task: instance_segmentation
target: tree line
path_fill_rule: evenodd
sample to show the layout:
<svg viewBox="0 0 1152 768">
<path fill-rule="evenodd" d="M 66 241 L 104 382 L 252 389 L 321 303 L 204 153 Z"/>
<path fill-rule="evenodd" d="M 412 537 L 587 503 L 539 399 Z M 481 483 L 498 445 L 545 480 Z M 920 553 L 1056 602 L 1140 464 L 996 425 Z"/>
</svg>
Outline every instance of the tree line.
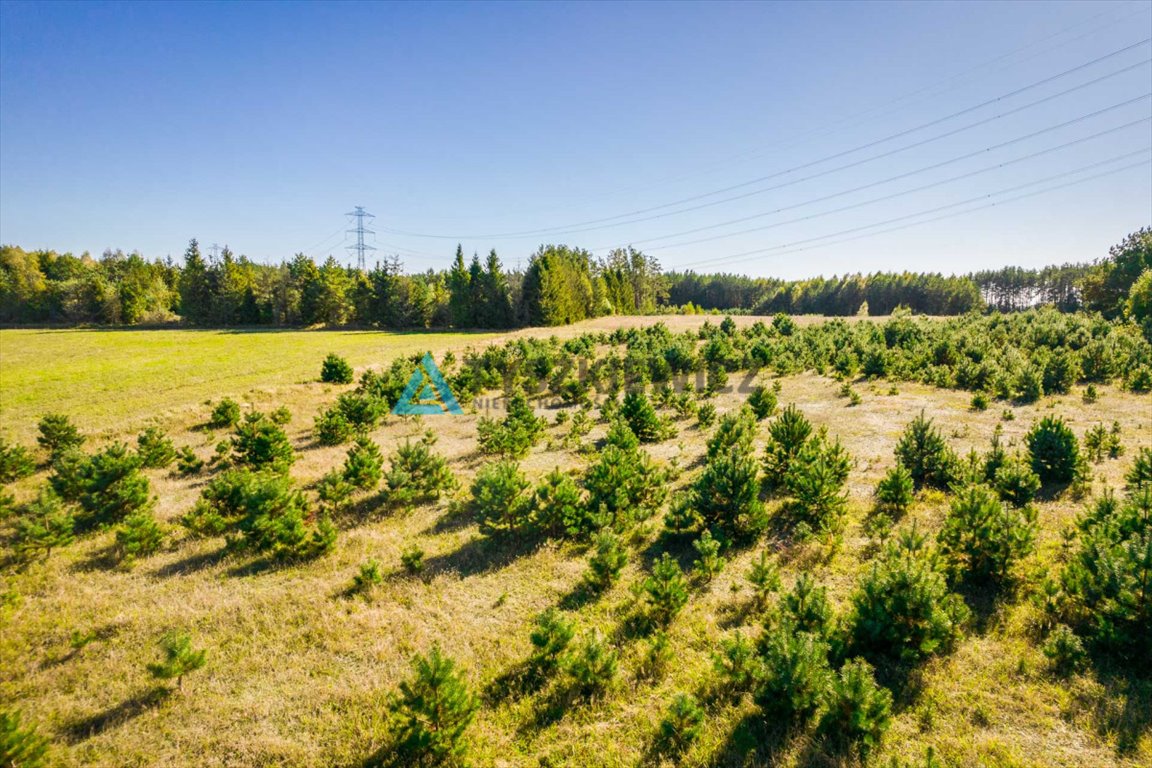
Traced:
<svg viewBox="0 0 1152 768">
<path fill-rule="evenodd" d="M 507 271 L 494 249 L 483 261 L 475 253 L 469 261 L 459 245 L 449 269 L 407 274 L 397 256 L 363 270 L 344 266 L 331 257 L 320 263 L 301 253 L 277 265 L 257 263 L 226 248 L 216 257 L 206 258 L 193 238 L 179 263 L 108 250 L 99 258 L 0 245 L 0 322 L 125 325 L 182 322 L 202 326 L 306 326 L 320 324 L 388 328 L 501 328 L 561 325 L 608 314 L 648 314 L 671 311 L 726 310 L 757 314 L 888 315 L 901 306 L 919 314 L 954 315 L 987 310 L 1011 312 L 1049 303 L 1061 311 L 1096 310 L 1110 318 L 1122 316 L 1131 302 L 1130 292 L 1152 266 L 1152 228 L 1144 228 L 1113 247 L 1107 257 L 1092 264 L 1054 266 L 1036 270 L 1013 267 L 956 277 L 933 273 L 871 273 L 790 281 L 730 274 L 663 272 L 658 261 L 629 246 L 598 259 L 586 250 L 565 245 L 542 245 L 530 258 L 526 269 Z M 1137 296 L 1138 308 L 1152 303 Z"/>
</svg>

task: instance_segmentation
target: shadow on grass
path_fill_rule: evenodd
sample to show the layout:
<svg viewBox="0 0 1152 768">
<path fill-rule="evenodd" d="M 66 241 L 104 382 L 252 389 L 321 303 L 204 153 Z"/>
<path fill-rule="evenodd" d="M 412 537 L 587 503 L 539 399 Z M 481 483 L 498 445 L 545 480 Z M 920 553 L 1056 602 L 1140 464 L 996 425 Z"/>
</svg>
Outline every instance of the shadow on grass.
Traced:
<svg viewBox="0 0 1152 768">
<path fill-rule="evenodd" d="M 758 711 L 747 715 L 738 721 L 726 740 L 714 751 L 706 765 L 712 768 L 724 768 L 751 765 L 771 765 L 780 752 L 789 749 L 798 742 L 806 739 L 805 733 L 781 723 L 769 723 Z M 793 761 L 797 765 L 815 765 L 815 756 L 809 748 L 805 750 L 805 759 Z"/>
<path fill-rule="evenodd" d="M 191 555 L 159 567 L 154 572 L 155 576 L 168 577 L 195 573 L 212 567 L 222 562 L 228 557 L 229 553 L 226 546 Z"/>
<path fill-rule="evenodd" d="M 430 535 L 454 532 L 467 527 L 475 522 L 475 515 L 466 504 L 452 504 L 438 519 L 422 533 Z"/>
<path fill-rule="evenodd" d="M 120 563 L 115 545 L 109 545 L 93 551 L 83 559 L 75 562 L 69 566 L 69 570 L 74 573 L 90 573 L 98 571 L 107 571 L 115 569 Z"/>
<path fill-rule="evenodd" d="M 107 730 L 118 726 L 141 715 L 151 708 L 160 704 L 172 695 L 172 690 L 163 686 L 158 686 L 149 690 L 141 692 L 110 708 L 73 722 L 64 727 L 61 736 L 66 742 L 74 744 L 97 735 Z"/>
<path fill-rule="evenodd" d="M 463 578 L 496 570 L 506 567 L 521 557 L 530 553 L 538 547 L 540 542 L 533 538 L 520 538 L 509 536 L 500 536 L 494 537 L 478 536 L 471 539 L 454 551 L 430 557 L 425 560 L 425 570 L 430 574 L 454 573 Z"/>
<path fill-rule="evenodd" d="M 47 658 L 41 666 L 46 669 L 62 665 L 81 655 L 85 647 L 91 643 L 106 641 L 118 634 L 125 625 L 117 623 L 109 623 L 96 628 L 87 634 L 82 645 L 70 644 L 69 650 L 64 654 Z"/>
<path fill-rule="evenodd" d="M 1138 753 L 1140 742 L 1152 734 L 1152 672 L 1138 673 L 1134 665 L 1126 665 L 1111 659 L 1099 659 L 1096 664 L 1095 677 L 1105 690 L 1100 695 L 1078 694 L 1072 700 L 1073 707 L 1085 713 L 1091 713 L 1098 735 L 1103 739 L 1115 738 L 1117 754 L 1122 757 L 1133 757 Z"/>
<path fill-rule="evenodd" d="M 558 603 L 558 607 L 567 611 L 576 611 L 600 599 L 604 591 L 598 590 L 582 578 L 571 590 L 561 597 Z"/>
<path fill-rule="evenodd" d="M 539 691 L 547 681 L 546 672 L 529 660 L 524 660 L 516 664 L 490 682 L 484 689 L 482 693 L 483 700 L 490 705 L 497 705 L 510 700 L 533 694 Z"/>
</svg>

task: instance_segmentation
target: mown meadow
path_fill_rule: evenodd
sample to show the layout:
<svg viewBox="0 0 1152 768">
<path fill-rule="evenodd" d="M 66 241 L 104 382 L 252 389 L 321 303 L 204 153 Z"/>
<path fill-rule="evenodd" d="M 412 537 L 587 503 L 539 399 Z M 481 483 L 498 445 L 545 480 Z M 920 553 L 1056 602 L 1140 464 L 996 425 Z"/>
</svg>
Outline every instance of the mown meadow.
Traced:
<svg viewBox="0 0 1152 768">
<path fill-rule="evenodd" d="M 8 739 L 51 765 L 239 765 L 754 766 L 1141 766 L 1152 758 L 1152 347 L 1134 325 L 1082 314 L 1033 311 L 1013 315 L 861 318 L 618 318 L 560 329 L 495 335 L 308 332 L 0 331 L 4 496 L 0 577 L 0 691 Z M 424 351 L 433 352 L 466 415 L 399 417 L 388 413 Z"/>
</svg>

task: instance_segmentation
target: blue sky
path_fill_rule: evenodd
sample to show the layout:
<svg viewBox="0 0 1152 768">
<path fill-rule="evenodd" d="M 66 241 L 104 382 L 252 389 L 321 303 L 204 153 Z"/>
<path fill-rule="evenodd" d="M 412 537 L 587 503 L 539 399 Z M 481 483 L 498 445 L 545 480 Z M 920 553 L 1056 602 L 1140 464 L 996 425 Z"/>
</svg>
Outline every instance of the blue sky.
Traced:
<svg viewBox="0 0 1152 768">
<path fill-rule="evenodd" d="M 1031 266 L 1097 258 L 1129 232 L 1152 222 L 1151 103 L 1152 2 L 1026 3 L 300 3 L 28 3 L 0 2 L 0 240 L 29 248 L 98 253 L 108 247 L 178 258 L 191 236 L 273 263 L 300 251 L 348 261 L 345 212 L 360 204 L 376 215 L 378 254 L 399 253 L 409 271 L 446 267 L 459 239 L 469 253 L 495 247 L 509 266 L 522 265 L 541 242 L 565 242 L 596 251 L 633 243 L 669 267 L 792 277 L 893 269 L 959 272 L 1008 264 Z"/>
</svg>

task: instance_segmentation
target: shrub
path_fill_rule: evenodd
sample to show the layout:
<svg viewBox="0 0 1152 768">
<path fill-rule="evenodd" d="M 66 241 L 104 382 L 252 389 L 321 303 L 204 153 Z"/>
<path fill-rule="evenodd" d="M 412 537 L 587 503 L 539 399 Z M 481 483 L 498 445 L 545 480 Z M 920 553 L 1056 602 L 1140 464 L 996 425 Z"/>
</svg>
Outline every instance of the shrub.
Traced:
<svg viewBox="0 0 1152 768">
<path fill-rule="evenodd" d="M 1088 659 L 1082 641 L 1067 625 L 1059 624 L 1054 629 L 1042 645 L 1041 650 L 1051 663 L 1054 670 L 1061 674 L 1068 674 L 1082 669 Z"/>
<path fill-rule="evenodd" d="M 1021 403 L 1033 403 L 1040 399 L 1043 393 L 1043 379 L 1041 373 L 1033 366 L 1029 365 L 1024 367 L 1017 377 L 1015 384 L 1016 399 Z"/>
<path fill-rule="evenodd" d="M 656 630 L 648 641 L 647 646 L 638 663 L 636 673 L 638 678 L 643 679 L 655 680 L 661 677 L 675 656 L 667 633 L 661 630 Z"/>
<path fill-rule="evenodd" d="M 777 490 L 784 486 L 793 461 L 807 443 L 812 433 L 812 425 L 794 405 L 790 403 L 770 425 L 768 442 L 765 448 L 764 467 L 764 484 L 770 490 Z"/>
<path fill-rule="evenodd" d="M 316 419 L 314 431 L 318 442 L 324 445 L 337 445 L 346 441 L 353 434 L 353 427 L 340 409 L 334 407 L 324 411 Z"/>
<path fill-rule="evenodd" d="M 208 423 L 211 428 L 232 428 L 239 424 L 241 416 L 241 412 L 239 404 L 228 398 L 224 398 L 213 408 Z"/>
<path fill-rule="evenodd" d="M 1098 399 L 1098 393 L 1094 384 L 1089 384 L 1085 389 L 1082 398 L 1084 403 L 1089 404 L 1095 403 Z"/>
<path fill-rule="evenodd" d="M 773 562 L 767 550 L 761 550 L 759 557 L 753 563 L 748 575 L 748 580 L 754 590 L 756 605 L 763 610 L 769 597 L 780 589 L 780 574 L 778 566 Z"/>
<path fill-rule="evenodd" d="M 699 539 L 693 542 L 693 548 L 698 552 L 698 558 L 694 561 L 693 571 L 703 582 L 708 582 L 721 572 L 727 561 L 720 553 L 721 549 L 721 543 L 712 537 L 710 532 L 705 530 Z"/>
<path fill-rule="evenodd" d="M 996 469 L 993 478 L 993 485 L 1000 499 L 1016 507 L 1023 507 L 1031 503 L 1034 499 L 1041 486 L 1040 479 L 1032 469 L 1029 463 L 1017 455 L 1006 461 Z"/>
<path fill-rule="evenodd" d="M 1001 582 L 1007 580 L 1012 564 L 1032 551 L 1036 532 L 1036 510 L 1027 507 L 1022 509 L 1005 508 L 991 489 L 983 485 L 971 484 L 957 491 L 938 537 L 942 554 L 950 563 L 955 573 L 965 580 Z"/>
<path fill-rule="evenodd" d="M 971 406 L 972 410 L 980 412 L 987 410 L 989 404 L 989 400 L 987 394 L 983 392 L 978 392 L 971 398 Z"/>
<path fill-rule="evenodd" d="M 660 723 L 660 738 L 667 747 L 679 751 L 686 748 L 697 739 L 703 727 L 705 712 L 695 697 L 689 694 L 679 693 L 673 699 L 667 712 Z"/>
<path fill-rule="evenodd" d="M 0 765 L 15 768 L 40 768 L 44 765 L 49 743 L 47 739 L 39 734 L 35 725 L 23 725 L 21 713 L 17 710 L 0 710 Z"/>
<path fill-rule="evenodd" d="M 954 479 L 957 467 L 957 458 L 940 433 L 932 424 L 932 420 L 925 417 L 923 411 L 905 429 L 895 449 L 896 458 L 910 472 L 915 488 L 929 487 L 946 490 Z"/>
<path fill-rule="evenodd" d="M 67 415 L 52 413 L 42 417 L 38 423 L 39 435 L 37 440 L 40 446 L 48 452 L 49 456 L 53 459 L 71 450 L 78 450 L 83 444 L 86 438 L 80 434 Z"/>
<path fill-rule="evenodd" d="M 457 481 L 444 458 L 431 450 L 437 439 L 430 431 L 417 443 L 405 440 L 390 458 L 390 470 L 383 476 L 388 500 L 393 503 L 405 504 L 436 500 L 444 492 L 457 488 Z"/>
<path fill-rule="evenodd" d="M 524 394 L 518 391 L 508 399 L 508 408 L 505 418 L 500 421 L 482 417 L 478 422 L 478 443 L 481 453 L 494 454 L 517 459 L 525 457 L 533 446 L 538 442 L 545 429 L 545 423 L 543 419 L 536 417 Z"/>
<path fill-rule="evenodd" d="M 531 503 L 531 515 L 534 527 L 544 534 L 551 536 L 568 536 L 582 538 L 589 536 L 595 529 L 595 519 L 589 512 L 579 488 L 570 475 L 555 468 L 541 481 L 534 491 Z"/>
<path fill-rule="evenodd" d="M 119 557 L 122 563 L 131 566 L 138 557 L 145 557 L 158 551 L 164 542 L 166 534 L 149 510 L 139 510 L 126 517 L 116 531 L 116 544 Z"/>
<path fill-rule="evenodd" d="M 576 688 L 582 695 L 589 696 L 602 692 L 615 677 L 618 666 L 618 654 L 604 639 L 599 630 L 593 630 L 586 638 L 569 662 L 568 671 L 575 683 Z"/>
<path fill-rule="evenodd" d="M 471 505 L 477 517 L 481 531 L 488 534 L 522 531 L 528 527 L 528 501 L 524 493 L 530 484 L 520 471 L 516 462 L 502 461 L 485 465 L 477 474 L 471 486 L 472 501 Z"/>
<path fill-rule="evenodd" d="M 202 649 L 196 650 L 192 644 L 191 636 L 185 632 L 170 632 L 163 637 L 159 643 L 164 656 L 160 662 L 147 664 L 147 670 L 157 679 L 165 680 L 176 679 L 178 689 L 182 687 L 182 681 L 184 676 L 203 667 L 206 660 L 206 651 Z"/>
<path fill-rule="evenodd" d="M 644 581 L 642 587 L 648 605 L 650 618 L 659 626 L 667 626 L 687 603 L 689 597 L 688 584 L 677 561 L 665 551 L 654 565 L 650 574 Z"/>
<path fill-rule="evenodd" d="M 461 759 L 468 748 L 463 736 L 480 705 L 466 685 L 453 660 L 443 655 L 438 645 L 434 645 L 427 656 L 417 655 L 412 661 L 413 679 L 400 683 L 399 692 L 389 704 L 394 723 L 397 753 L 409 764 L 426 762 L 437 764 L 453 759 Z"/>
<path fill-rule="evenodd" d="M 915 486 L 910 472 L 902 464 L 897 463 L 878 483 L 874 493 L 876 511 L 893 516 L 899 516 L 905 513 L 910 507 L 914 499 Z"/>
<path fill-rule="evenodd" d="M 959 635 L 961 625 L 968 617 L 968 610 L 959 596 L 950 593 L 943 573 L 934 554 L 925 549 L 924 538 L 913 529 L 891 544 L 884 554 L 874 562 L 859 582 L 851 599 L 851 608 L 847 622 L 850 647 L 853 653 L 863 653 L 871 658 L 884 657 L 907 662 L 925 658 L 950 645 Z"/>
<path fill-rule="evenodd" d="M 357 489 L 364 491 L 373 489 L 380 481 L 382 474 L 382 468 L 384 459 L 378 446 L 368 436 L 362 435 L 357 438 L 355 443 L 348 453 L 343 469 L 343 476 L 345 480 Z"/>
<path fill-rule="evenodd" d="M 232 445 L 235 461 L 256 470 L 266 469 L 283 474 L 287 473 L 295 460 L 295 455 L 288 437 L 282 428 L 260 413 L 249 413 L 239 426 L 232 440 Z"/>
<path fill-rule="evenodd" d="M 760 650 L 763 663 L 763 671 L 754 694 L 755 700 L 768 718 L 792 722 L 803 722 L 814 714 L 822 702 L 831 683 L 832 675 L 828 661 L 828 645 L 822 638 L 809 633 L 796 631 L 784 624 L 768 632 L 762 637 Z"/>
<path fill-rule="evenodd" d="M 854 659 L 844 664 L 837 676 L 833 678 L 825 700 L 826 709 L 820 720 L 819 731 L 847 742 L 858 744 L 862 753 L 866 755 L 876 747 L 891 723 L 892 693 L 885 688 L 878 685 L 875 681 L 872 667 L 864 659 Z"/>
<path fill-rule="evenodd" d="M 370 558 L 359 566 L 358 572 L 353 577 L 353 583 L 352 590 L 355 592 L 368 592 L 374 587 L 383 583 L 384 577 L 380 562 L 374 558 Z"/>
<path fill-rule="evenodd" d="M 157 427 L 149 427 L 137 437 L 137 450 L 142 466 L 146 468 L 161 468 L 169 466 L 178 457 L 174 444 L 166 435 L 164 431 Z"/>
<path fill-rule="evenodd" d="M 627 562 L 628 557 L 627 552 L 618 536 L 608 529 L 597 534 L 593 542 L 594 552 L 589 561 L 589 567 L 584 579 L 586 584 L 595 591 L 604 591 L 616 581 Z"/>
<path fill-rule="evenodd" d="M 758 421 L 769 417 L 775 412 L 777 405 L 777 399 L 775 393 L 770 389 L 762 385 L 757 385 L 749 395 L 746 402 Z"/>
<path fill-rule="evenodd" d="M 530 662 L 534 669 L 543 672 L 551 671 L 558 666 L 561 656 L 568 647 L 574 635 L 573 623 L 566 619 L 554 608 L 549 608 L 537 617 L 530 638 L 533 650 Z"/>
<path fill-rule="evenodd" d="M 30 560 L 38 556 L 46 560 L 50 555 L 52 550 L 66 546 L 74 540 L 74 519 L 55 494 L 50 489 L 42 489 L 34 500 L 25 506 L 16 522 L 13 538 L 13 547 L 17 555 L 24 560 Z"/>
<path fill-rule="evenodd" d="M 269 417 L 272 422 L 280 426 L 284 426 L 290 423 L 292 419 L 292 412 L 285 406 L 280 406 L 270 412 Z"/>
<path fill-rule="evenodd" d="M 1059 417 L 1046 416 L 1040 422 L 1036 423 L 1026 435 L 1026 439 L 1033 471 L 1038 475 L 1042 483 L 1067 483 L 1073 481 L 1081 461 L 1078 442 L 1070 427 Z"/>
<path fill-rule="evenodd" d="M 660 417 L 647 396 L 641 390 L 633 390 L 626 393 L 620 408 L 620 415 L 627 423 L 641 443 L 650 443 L 660 441 L 672 436 L 675 430 L 668 421 Z"/>
<path fill-rule="evenodd" d="M 36 465 L 30 451 L 22 446 L 15 444 L 11 444 L 0 438 L 0 484 L 7 484 L 30 475 L 35 471 Z"/>
<path fill-rule="evenodd" d="M 425 570 L 425 552 L 417 545 L 413 544 L 403 550 L 401 554 L 401 564 L 407 574 L 414 576 L 420 575 Z"/>
<path fill-rule="evenodd" d="M 178 451 L 176 460 L 178 472 L 182 475 L 187 476 L 198 474 L 202 470 L 204 465 L 204 461 L 198 457 L 191 447 L 186 446 Z"/>
<path fill-rule="evenodd" d="M 354 376 L 352 367 L 344 358 L 334 353 L 329 353 L 323 362 L 320 377 L 321 381 L 325 383 L 346 384 L 352 383 Z"/>
</svg>

